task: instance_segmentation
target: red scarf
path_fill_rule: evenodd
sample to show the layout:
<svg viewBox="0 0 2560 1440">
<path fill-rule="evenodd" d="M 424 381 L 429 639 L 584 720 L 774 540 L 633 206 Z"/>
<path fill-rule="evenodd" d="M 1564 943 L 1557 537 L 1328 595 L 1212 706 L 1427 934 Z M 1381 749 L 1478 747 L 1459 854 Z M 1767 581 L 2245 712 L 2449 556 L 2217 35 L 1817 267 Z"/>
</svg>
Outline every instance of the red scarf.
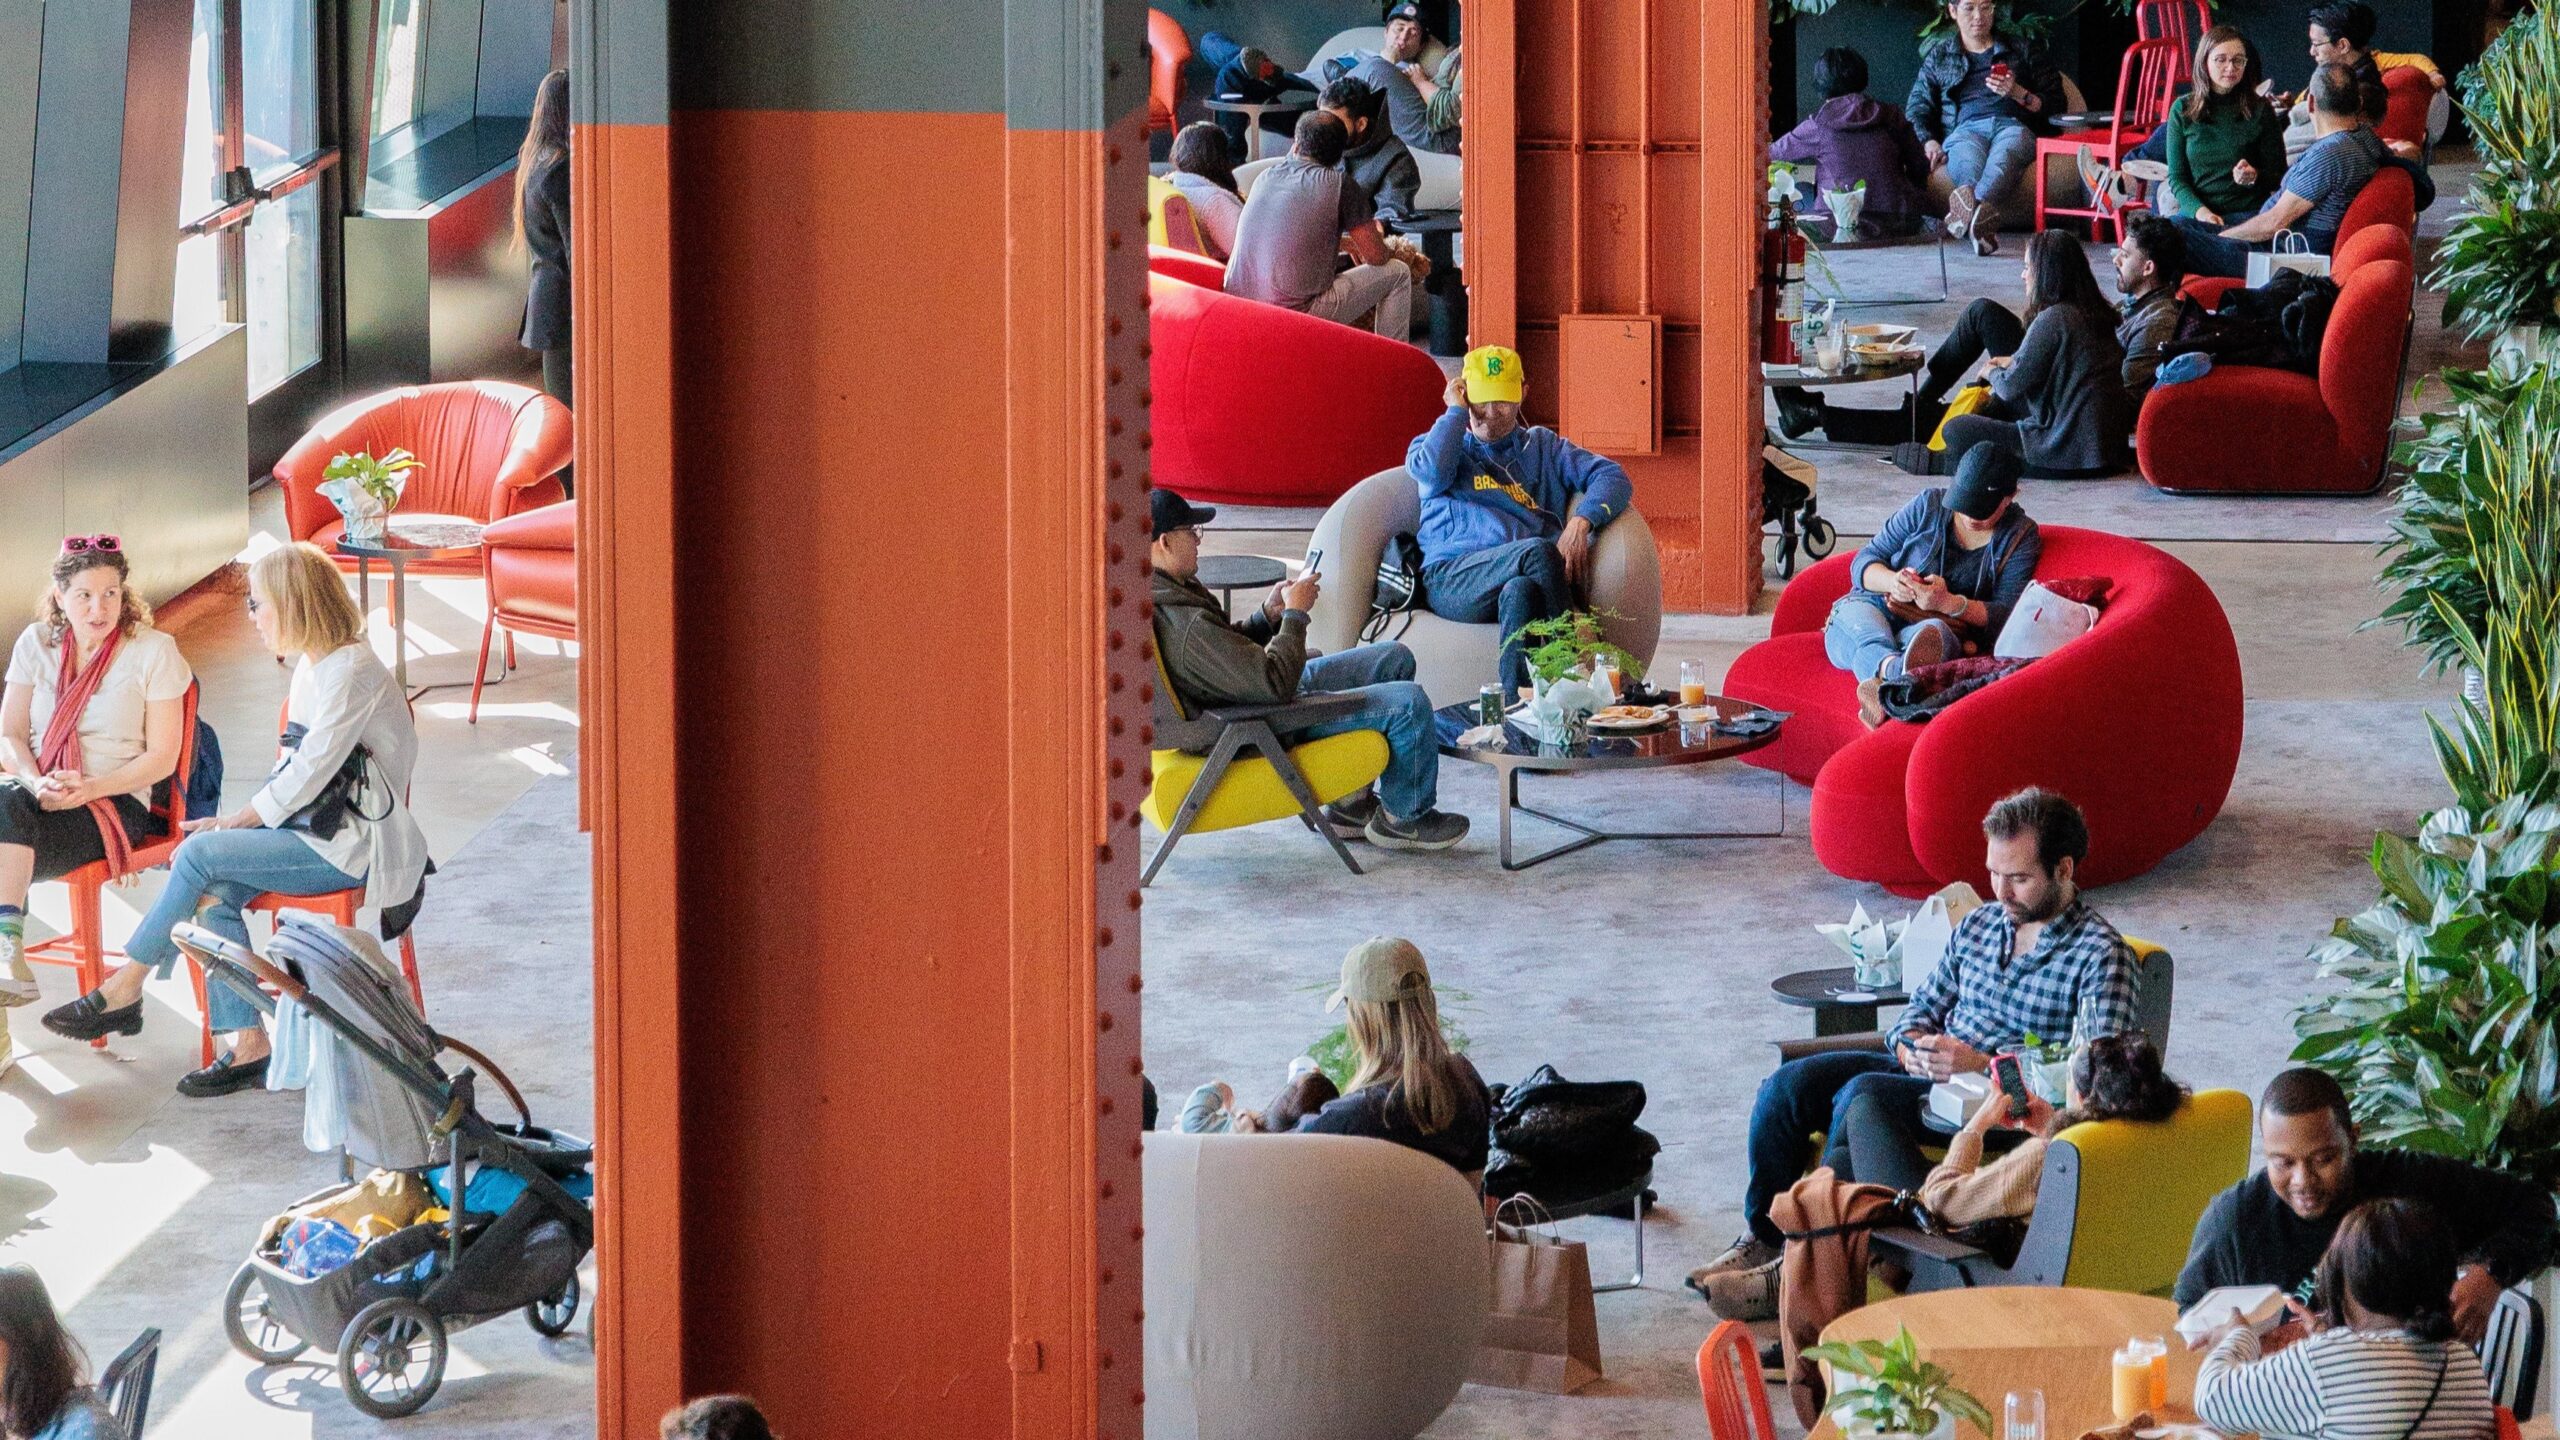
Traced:
<svg viewBox="0 0 2560 1440">
<path fill-rule="evenodd" d="M 121 626 L 112 633 L 84 669 L 77 665 L 77 643 L 69 625 L 65 625 L 55 704 L 38 755 L 38 769 L 43 775 L 66 769 L 86 773 L 78 723 L 87 705 L 101 687 L 124 637 Z M 100 829 L 110 874 L 121 877 L 131 865 L 131 845 L 119 811 L 109 798 L 99 798 L 87 805 Z"/>
</svg>

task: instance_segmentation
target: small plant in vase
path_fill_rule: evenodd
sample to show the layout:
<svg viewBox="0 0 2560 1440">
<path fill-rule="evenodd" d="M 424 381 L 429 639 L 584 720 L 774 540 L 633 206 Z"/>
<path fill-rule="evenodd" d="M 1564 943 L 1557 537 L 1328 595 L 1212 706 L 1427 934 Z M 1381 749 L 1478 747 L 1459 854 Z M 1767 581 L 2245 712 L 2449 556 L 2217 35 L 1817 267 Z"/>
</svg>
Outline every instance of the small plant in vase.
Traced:
<svg viewBox="0 0 2560 1440">
<path fill-rule="evenodd" d="M 380 460 L 365 452 L 340 453 L 325 467 L 319 493 L 334 504 L 343 518 L 346 538 L 360 542 L 379 540 L 406 484 L 405 476 L 423 464 L 406 449 L 395 449 Z"/>
<path fill-rule="evenodd" d="M 2029 1091 L 2057 1108 L 2067 1105 L 2072 1047 L 2066 1042 L 2047 1041 L 2031 1030 L 2022 1035 L 2018 1053 L 2026 1068 Z"/>
<path fill-rule="evenodd" d="M 1831 1367 L 1834 1390 L 1825 1408 L 1844 1433 L 1859 1440 L 1877 1440 L 1881 1437 L 1927 1437 L 1931 1440 L 1952 1440 L 1956 1420 L 1968 1421 L 1981 1435 L 1990 1435 L 1991 1415 L 1977 1398 L 1954 1386 L 1950 1372 L 1918 1357 L 1916 1339 L 1902 1327 L 1893 1341 L 1834 1342 L 1810 1347 L 1805 1354 Z"/>
<path fill-rule="evenodd" d="M 1569 611 L 1562 615 L 1528 623 L 1506 637 L 1506 644 L 1518 643 L 1533 680 L 1533 699 L 1516 721 L 1541 739 L 1564 744 L 1577 744 L 1591 713 L 1607 702 L 1598 686 L 1591 683 L 1597 663 L 1605 659 L 1625 676 L 1641 678 L 1645 666 L 1634 655 L 1604 639 L 1604 621 L 1622 618 L 1612 611 Z"/>
</svg>

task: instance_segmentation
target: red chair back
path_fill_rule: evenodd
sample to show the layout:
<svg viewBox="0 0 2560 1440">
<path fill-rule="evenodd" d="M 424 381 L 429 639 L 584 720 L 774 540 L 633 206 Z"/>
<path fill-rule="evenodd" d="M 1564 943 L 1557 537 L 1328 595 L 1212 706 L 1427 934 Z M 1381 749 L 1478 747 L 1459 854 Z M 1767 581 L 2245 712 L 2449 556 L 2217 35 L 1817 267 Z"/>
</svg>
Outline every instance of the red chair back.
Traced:
<svg viewBox="0 0 2560 1440">
<path fill-rule="evenodd" d="M 2512 1410 L 2505 1406 L 2501 1405 L 2495 1408 L 2496 1440 L 2521 1440 L 2520 1424 Z"/>
<path fill-rule="evenodd" d="M 2170 39 L 2179 46 L 2177 83 L 2184 86 L 2192 77 L 2192 53 L 2204 33 L 2213 27 L 2208 0 L 2139 0 L 2136 9 L 2137 35 L 2144 39 Z"/>
<path fill-rule="evenodd" d="M 409 474 L 394 512 L 458 515 L 483 522 L 566 498 L 556 477 L 573 459 L 573 422 L 567 407 L 539 391 L 506 382 L 474 381 L 404 387 L 354 401 L 323 417 L 275 466 L 274 475 L 284 492 L 288 530 L 296 540 L 310 539 L 339 518 L 334 506 L 318 492 L 326 465 L 340 453 L 364 452 L 380 459 L 396 449 L 407 449 L 423 463 Z"/>
<path fill-rule="evenodd" d="M 2382 78 L 2387 95 L 2386 115 L 2375 125 L 2376 132 L 2382 139 L 2421 146 L 2426 143 L 2429 117 L 2436 92 L 2434 85 L 2426 72 L 2415 67 L 2400 67 L 2383 72 Z"/>
<path fill-rule="evenodd" d="M 2363 229 L 2378 225 L 2394 227 L 2413 239 L 2416 221 L 2414 182 L 2407 171 L 2396 165 L 2386 165 L 2375 173 L 2354 198 L 2341 218 L 2332 257 Z"/>
<path fill-rule="evenodd" d="M 2411 267 L 2404 259 L 2368 259 L 2343 281 L 2323 338 L 2318 382 L 2322 397 L 2337 425 L 2337 445 L 2358 473 L 2380 474 L 2389 447 L 2390 431 L 2397 412 L 2398 384 L 2408 335 L 2414 282 Z"/>
<path fill-rule="evenodd" d="M 1162 11 L 1151 8 L 1147 11 L 1151 75 L 1149 106 L 1149 130 L 1173 129 L 1183 94 L 1183 68 L 1193 55 L 1192 47 L 1180 23 Z"/>
<path fill-rule="evenodd" d="M 1725 1321 L 1716 1326 L 1699 1348 L 1696 1364 L 1706 1418 L 1712 1440 L 1775 1440 L 1775 1433 L 1752 1332 L 1741 1322 Z"/>
<path fill-rule="evenodd" d="M 2120 157 L 2133 141 L 2128 137 L 2137 137 L 2163 125 L 2183 83 L 2178 72 L 2186 50 L 2175 39 L 2155 38 L 2139 40 L 2127 50 L 2121 64 L 2111 135 Z"/>
</svg>

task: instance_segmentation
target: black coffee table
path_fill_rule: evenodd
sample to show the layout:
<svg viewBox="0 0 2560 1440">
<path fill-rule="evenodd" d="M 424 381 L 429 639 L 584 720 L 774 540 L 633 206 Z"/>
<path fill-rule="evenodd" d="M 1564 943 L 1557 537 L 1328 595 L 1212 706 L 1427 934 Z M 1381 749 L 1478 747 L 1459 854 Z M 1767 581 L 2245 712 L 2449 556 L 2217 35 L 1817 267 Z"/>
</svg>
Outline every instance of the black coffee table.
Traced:
<svg viewBox="0 0 2560 1440">
<path fill-rule="evenodd" d="M 1605 830 L 1526 805 L 1518 798 L 1521 776 L 1530 772 L 1564 775 L 1607 770 L 1653 769 L 1702 764 L 1739 757 L 1774 742 L 1780 727 L 1755 735 L 1724 734 L 1711 723 L 1683 724 L 1675 721 L 1636 734 L 1596 731 L 1581 744 L 1568 747 L 1544 743 L 1507 721 L 1500 742 L 1461 746 L 1457 738 L 1478 725 L 1480 718 L 1473 703 L 1445 706 L 1434 713 L 1442 756 L 1492 766 L 1496 772 L 1501 866 L 1515 872 L 1608 840 L 1674 840 L 1775 837 L 1784 834 L 1786 778 L 1772 770 L 1778 818 L 1772 828 L 1666 832 Z M 1515 858 L 1512 826 L 1515 810 L 1577 833 L 1576 838 L 1523 859 Z M 1742 701 L 1710 696 L 1707 703 L 1726 721 L 1753 713 L 1760 708 Z"/>
<path fill-rule="evenodd" d="M 1803 971 L 1781 976 L 1771 982 L 1772 993 L 1782 1004 L 1814 1010 L 1815 1037 L 1871 1033 L 1879 1029 L 1879 1007 L 1907 1005 L 1909 996 L 1899 987 L 1861 989 L 1854 984 L 1854 969 L 1844 966 Z"/>
<path fill-rule="evenodd" d="M 1232 593 L 1237 589 L 1269 587 L 1287 578 L 1290 569 L 1286 563 L 1271 556 L 1223 554 L 1200 556 L 1197 579 L 1203 587 L 1219 592 L 1222 603 L 1232 610 Z"/>
</svg>

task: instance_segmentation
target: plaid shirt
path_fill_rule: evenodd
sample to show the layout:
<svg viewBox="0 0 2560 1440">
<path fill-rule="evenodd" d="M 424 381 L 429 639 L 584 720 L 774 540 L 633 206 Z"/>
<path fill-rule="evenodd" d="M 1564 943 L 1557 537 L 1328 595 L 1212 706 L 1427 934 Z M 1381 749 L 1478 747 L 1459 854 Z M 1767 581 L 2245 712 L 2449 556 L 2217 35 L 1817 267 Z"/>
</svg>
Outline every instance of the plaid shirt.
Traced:
<svg viewBox="0 0 2560 1440">
<path fill-rule="evenodd" d="M 2012 958 L 2016 929 L 2005 906 L 1995 901 L 1975 908 L 1956 928 L 1944 957 L 1917 992 L 1888 1036 L 1888 1047 L 1898 1047 L 1915 1032 L 1943 1032 L 1986 1054 L 2013 1050 L 2030 1030 L 2049 1043 L 2100 1038 L 2136 1031 L 2136 961 L 2117 930 L 2075 895 L 2069 905 L 2043 928 L 2032 951 Z"/>
</svg>

